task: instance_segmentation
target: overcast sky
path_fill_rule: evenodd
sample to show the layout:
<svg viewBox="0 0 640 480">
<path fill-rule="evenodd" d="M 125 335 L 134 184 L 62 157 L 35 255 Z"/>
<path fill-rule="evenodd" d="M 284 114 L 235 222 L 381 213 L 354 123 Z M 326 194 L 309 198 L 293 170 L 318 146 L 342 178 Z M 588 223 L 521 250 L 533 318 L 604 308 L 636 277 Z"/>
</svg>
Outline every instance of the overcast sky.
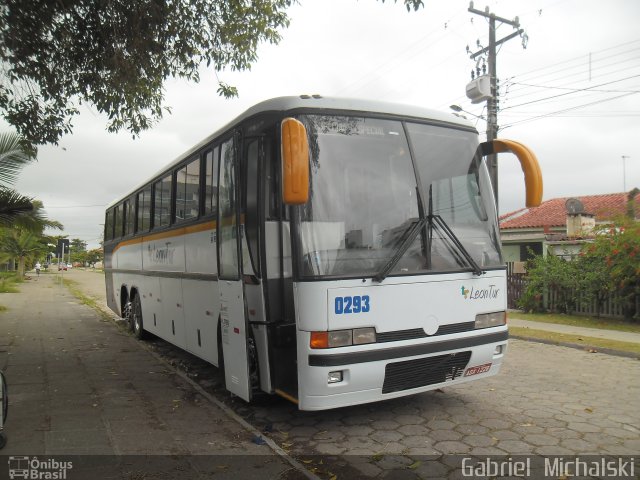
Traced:
<svg viewBox="0 0 640 480">
<path fill-rule="evenodd" d="M 218 97 L 214 71 L 204 71 L 199 84 L 171 80 L 166 86 L 166 100 L 173 113 L 134 141 L 128 133 L 108 134 L 105 119 L 89 108 L 74 120 L 74 134 L 64 137 L 58 147 L 41 147 L 38 163 L 24 169 L 17 187 L 20 192 L 43 200 L 48 216 L 65 224 L 64 233 L 97 246 L 100 239 L 105 205 L 133 188 L 199 141 L 259 101 L 278 96 L 305 94 L 380 99 L 449 111 L 449 105 L 456 104 L 479 117 L 486 113 L 482 105 L 471 105 L 464 92 L 475 64 L 466 53 L 467 44 L 472 51 L 487 44 L 488 24 L 485 19 L 467 12 L 467 1 L 425 0 L 425 8 L 409 14 L 401 3 L 370 0 L 302 0 L 288 11 L 292 22 L 279 46 L 263 45 L 251 72 L 220 72 L 220 79 L 239 88 L 240 97 L 229 101 Z M 544 175 L 544 199 L 623 191 L 623 155 L 626 155 L 626 190 L 640 186 L 640 13 L 640 0 L 505 0 L 475 2 L 475 7 L 511 19 L 517 15 L 529 38 L 526 50 L 518 37 L 502 45 L 497 56 L 500 85 L 499 137 L 522 141 L 536 152 Z M 515 156 L 500 156 L 500 213 L 524 207 L 524 181 Z M 512 26 L 499 27 L 498 40 L 512 32 Z M 483 138 L 487 124 L 480 118 L 476 125 Z"/>
</svg>

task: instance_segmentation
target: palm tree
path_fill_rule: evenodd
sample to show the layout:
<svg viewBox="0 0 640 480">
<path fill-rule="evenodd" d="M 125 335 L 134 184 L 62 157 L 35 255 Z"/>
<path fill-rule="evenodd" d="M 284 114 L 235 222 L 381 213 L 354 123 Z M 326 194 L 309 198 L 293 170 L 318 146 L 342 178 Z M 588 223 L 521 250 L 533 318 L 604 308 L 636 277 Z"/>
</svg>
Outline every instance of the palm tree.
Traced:
<svg viewBox="0 0 640 480">
<path fill-rule="evenodd" d="M 35 156 L 31 153 L 33 152 L 19 135 L 11 132 L 0 133 L 0 184 L 14 184 L 18 177 L 19 173 L 24 166 L 36 160 Z"/>
<path fill-rule="evenodd" d="M 18 259 L 18 277 L 24 276 L 25 262 L 35 255 L 46 252 L 46 242 L 42 242 L 45 228 L 63 229 L 59 222 L 48 220 L 43 211 L 43 205 L 41 201 L 23 195 L 8 187 L 15 183 L 22 168 L 36 159 L 34 153 L 18 134 L 8 132 L 0 134 L 0 257 L 7 260 Z"/>
<path fill-rule="evenodd" d="M 42 237 L 32 232 L 26 231 L 21 231 L 17 229 L 5 229 L 0 236 L 0 259 L 18 258 L 18 268 L 17 273 L 19 279 L 24 276 L 26 260 L 46 252 L 46 245 L 41 242 Z"/>
<path fill-rule="evenodd" d="M 11 132 L 0 133 L 0 226 L 5 227 L 12 226 L 22 216 L 30 214 L 34 210 L 33 199 L 22 195 L 7 186 L 14 184 L 21 169 L 27 164 L 35 160 L 35 156 L 31 152 L 20 136 Z"/>
</svg>

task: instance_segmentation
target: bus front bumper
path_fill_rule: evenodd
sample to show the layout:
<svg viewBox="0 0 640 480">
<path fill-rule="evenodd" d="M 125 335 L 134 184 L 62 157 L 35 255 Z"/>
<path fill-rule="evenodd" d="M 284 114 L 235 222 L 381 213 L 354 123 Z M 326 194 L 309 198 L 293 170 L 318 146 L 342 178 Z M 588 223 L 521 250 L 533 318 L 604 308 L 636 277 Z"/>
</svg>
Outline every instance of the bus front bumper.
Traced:
<svg viewBox="0 0 640 480">
<path fill-rule="evenodd" d="M 498 374 L 506 350 L 508 335 L 508 330 L 504 327 L 480 334 L 474 332 L 451 339 L 418 343 L 405 342 L 401 345 L 390 347 L 386 344 L 381 348 L 380 344 L 320 351 L 301 347 L 298 352 L 298 365 L 305 365 L 299 372 L 299 409 L 304 410 L 319 410 L 336 408 L 394 398 L 432 390 Z M 298 345 L 309 345 L 308 337 L 305 342 Z M 300 337 L 304 337 L 306 332 L 299 332 Z"/>
</svg>

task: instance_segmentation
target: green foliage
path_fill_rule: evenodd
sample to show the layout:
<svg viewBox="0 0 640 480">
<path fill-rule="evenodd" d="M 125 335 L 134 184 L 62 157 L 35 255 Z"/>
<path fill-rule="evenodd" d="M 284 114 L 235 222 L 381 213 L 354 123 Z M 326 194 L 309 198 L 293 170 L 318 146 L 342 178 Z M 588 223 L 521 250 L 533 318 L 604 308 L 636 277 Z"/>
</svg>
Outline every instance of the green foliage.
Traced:
<svg viewBox="0 0 640 480">
<path fill-rule="evenodd" d="M 626 319 L 640 319 L 640 312 L 636 311 L 637 300 L 640 296 L 640 223 L 625 219 L 617 221 L 615 226 L 598 230 L 593 241 L 585 245 L 576 259 L 567 261 L 553 255 L 534 257 L 527 265 L 528 284 L 519 302 L 519 307 L 529 312 L 541 312 L 545 310 L 545 305 L 552 310 L 564 313 L 571 313 L 580 302 L 595 302 L 599 313 L 603 304 L 608 298 L 612 298 L 622 306 L 623 313 Z M 550 302 L 542 297 L 550 292 L 555 292 L 555 302 Z"/>
<path fill-rule="evenodd" d="M 103 261 L 103 251 L 100 247 L 95 249 L 89 250 L 86 254 L 86 262 L 90 265 L 99 262 Z"/>
<path fill-rule="evenodd" d="M 281 30 L 290 24 L 286 11 L 296 0 L 221 1 L 217 0 L 114 0 L 108 1 L 82 0 L 52 2 L 47 0 L 0 0 L 0 61 L 3 65 L 0 75 L 0 111 L 8 122 L 33 145 L 57 143 L 62 135 L 72 132 L 72 119 L 78 112 L 78 104 L 88 103 L 109 117 L 108 130 L 114 132 L 126 128 L 134 137 L 157 122 L 169 110 L 164 104 L 164 82 L 170 78 L 182 78 L 198 82 L 200 65 L 214 66 L 216 72 L 226 69 L 241 71 L 249 69 L 256 60 L 258 45 L 263 42 L 277 44 L 281 38 Z M 237 88 L 220 82 L 217 93 L 226 97 L 238 96 Z M 408 11 L 423 6 L 422 0 L 403 0 Z"/>
<path fill-rule="evenodd" d="M 10 132 L 0 133 L 0 184 L 7 185 L 13 185 L 16 181 L 19 173 L 24 166 L 35 160 L 33 153 L 29 148 L 29 146 L 20 136 Z"/>
<path fill-rule="evenodd" d="M 43 242 L 43 237 L 32 232 L 18 229 L 5 229 L 0 234 L 0 261 L 5 261 L 14 258 L 18 258 L 18 278 L 24 276 L 25 268 L 27 264 L 33 263 L 35 259 L 41 256 L 46 255 L 47 249 L 46 243 Z"/>
<path fill-rule="evenodd" d="M 577 274 L 575 262 L 568 262 L 554 255 L 536 256 L 527 262 L 527 270 L 528 284 L 519 302 L 519 307 L 526 311 L 541 312 L 545 310 L 544 294 L 551 289 L 557 293 L 555 304 L 559 311 L 566 313 L 573 311 L 575 304 L 575 298 L 573 293 L 577 287 Z"/>
<path fill-rule="evenodd" d="M 12 226 L 16 220 L 31 213 L 33 209 L 32 199 L 22 195 L 7 186 L 14 184 L 21 169 L 27 164 L 35 159 L 31 154 L 29 149 L 25 146 L 26 142 L 18 135 L 8 132 L 4 133 L 0 133 L 0 227 Z"/>
<path fill-rule="evenodd" d="M 71 118 L 78 113 L 77 105 L 85 101 L 109 116 L 108 131 L 117 131 L 125 127 L 135 136 L 161 118 L 165 110 L 163 84 L 170 77 L 199 81 L 200 64 L 214 65 L 216 69 L 247 70 L 257 58 L 257 46 L 262 42 L 278 43 L 281 30 L 290 23 L 285 12 L 293 0 L 255 0 L 251 2 L 204 0 L 115 0 L 107 2 L 84 0 L 66 2 L 1 0 L 0 9 L 0 59 L 5 66 L 4 81 L 0 82 L 0 107 L 6 119 L 26 138 L 34 144 L 56 143 L 62 135 L 72 131 Z M 222 88 L 221 94 L 234 94 L 232 89 Z"/>
<path fill-rule="evenodd" d="M 0 293 L 17 293 L 18 291 L 16 284 L 22 282 L 18 278 L 14 272 L 0 272 Z"/>
<path fill-rule="evenodd" d="M 581 251 L 580 262 L 584 266 L 597 265 L 591 269 L 597 271 L 594 288 L 615 294 L 622 307 L 625 318 L 629 319 L 633 318 L 640 319 L 640 312 L 636 312 L 636 300 L 640 295 L 640 223 L 630 220 L 620 220 L 613 226 L 599 231 L 594 242 Z"/>
</svg>

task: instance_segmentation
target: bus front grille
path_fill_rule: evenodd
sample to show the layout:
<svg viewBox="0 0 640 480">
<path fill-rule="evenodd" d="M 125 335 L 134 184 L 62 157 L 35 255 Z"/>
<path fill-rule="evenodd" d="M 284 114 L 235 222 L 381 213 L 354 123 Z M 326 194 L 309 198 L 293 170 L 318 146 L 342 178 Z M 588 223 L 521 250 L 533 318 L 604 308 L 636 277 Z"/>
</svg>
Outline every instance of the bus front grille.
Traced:
<svg viewBox="0 0 640 480">
<path fill-rule="evenodd" d="M 382 393 L 389 393 L 411 389 L 453 380 L 461 376 L 465 369 L 471 357 L 471 351 L 461 352 L 387 364 L 385 370 L 385 376 L 382 391 Z"/>
<path fill-rule="evenodd" d="M 376 333 L 376 341 L 379 343 L 383 343 L 397 341 L 410 340 L 429 337 L 422 328 L 415 328 L 417 329 L 402 330 Z M 475 322 L 471 322 L 457 323 L 453 324 L 441 325 L 433 336 L 447 335 L 457 333 L 472 331 L 474 330 Z"/>
</svg>

